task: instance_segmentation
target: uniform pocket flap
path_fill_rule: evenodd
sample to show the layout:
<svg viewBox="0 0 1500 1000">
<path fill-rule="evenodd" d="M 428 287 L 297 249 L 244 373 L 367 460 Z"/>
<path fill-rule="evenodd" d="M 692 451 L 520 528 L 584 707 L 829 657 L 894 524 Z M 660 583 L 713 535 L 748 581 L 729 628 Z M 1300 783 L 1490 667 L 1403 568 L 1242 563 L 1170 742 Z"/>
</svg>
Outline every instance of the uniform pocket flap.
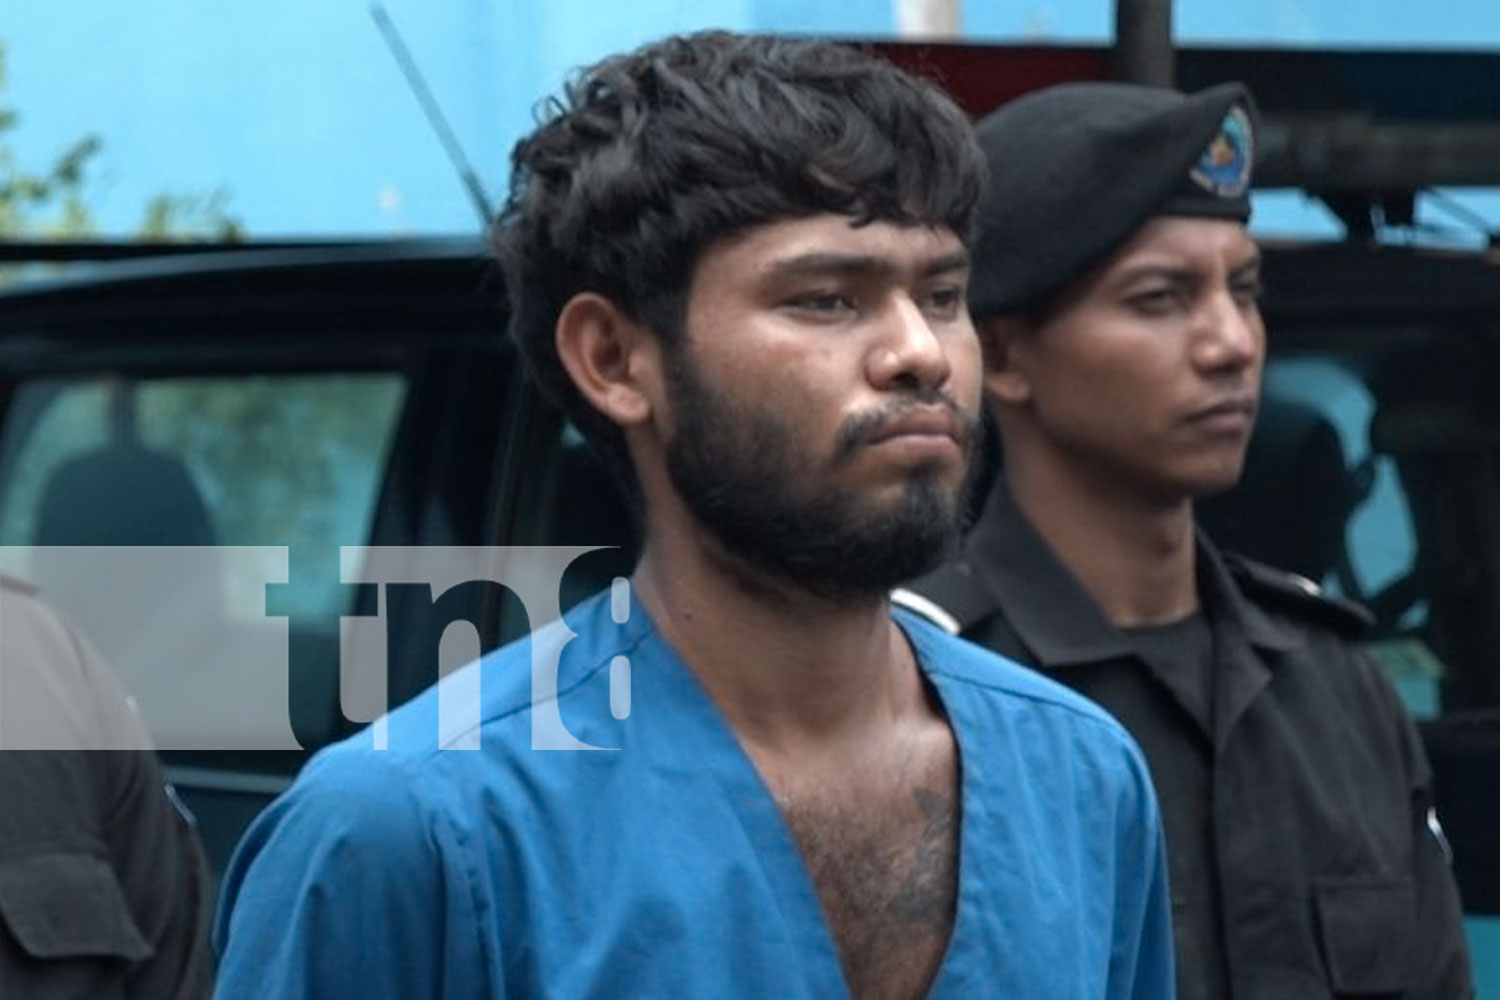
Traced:
<svg viewBox="0 0 1500 1000">
<path fill-rule="evenodd" d="M 110 867 L 101 858 L 79 853 L 51 853 L 15 858 L 0 862 L 0 916 L 23 951 L 37 959 L 100 957 L 138 962 L 151 956 L 154 952 L 136 927 L 121 889 Z"/>
<path fill-rule="evenodd" d="M 1415 888 L 1411 877 L 1355 877 L 1318 879 L 1314 887 L 1319 926 L 1331 985 L 1335 995 L 1400 996 L 1406 989 L 1410 964 L 1410 945 L 1414 931 Z"/>
</svg>

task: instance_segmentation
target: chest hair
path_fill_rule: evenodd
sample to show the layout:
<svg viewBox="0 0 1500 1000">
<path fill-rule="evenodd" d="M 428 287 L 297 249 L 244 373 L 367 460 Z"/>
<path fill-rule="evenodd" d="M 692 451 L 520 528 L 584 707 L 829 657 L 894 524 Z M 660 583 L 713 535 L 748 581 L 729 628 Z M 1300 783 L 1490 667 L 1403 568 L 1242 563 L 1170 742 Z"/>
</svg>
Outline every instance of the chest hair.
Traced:
<svg viewBox="0 0 1500 1000">
<path fill-rule="evenodd" d="M 929 762 L 919 776 L 901 775 L 895 780 L 865 779 L 822 791 L 799 791 L 783 796 L 783 806 L 820 898 L 852 995 L 859 1000 L 923 997 L 931 985 L 951 937 L 956 913 L 959 830 L 956 766 L 950 761 Z"/>
</svg>

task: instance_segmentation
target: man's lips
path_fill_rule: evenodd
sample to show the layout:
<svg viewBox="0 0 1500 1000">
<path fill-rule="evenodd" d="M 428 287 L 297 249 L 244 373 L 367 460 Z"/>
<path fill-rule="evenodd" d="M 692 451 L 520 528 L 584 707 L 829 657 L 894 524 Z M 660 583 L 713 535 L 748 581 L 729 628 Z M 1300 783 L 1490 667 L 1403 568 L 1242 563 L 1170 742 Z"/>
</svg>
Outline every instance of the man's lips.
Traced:
<svg viewBox="0 0 1500 1000">
<path fill-rule="evenodd" d="M 877 411 L 867 412 L 845 425 L 840 434 L 838 457 L 841 462 L 851 460 L 864 449 L 878 449 L 883 452 L 896 451 L 913 460 L 947 462 L 964 456 L 978 432 L 979 420 L 967 416 L 957 403 L 933 392 L 927 399 L 893 402 Z"/>
<path fill-rule="evenodd" d="M 1227 429 L 1237 429 L 1250 426 L 1253 422 L 1257 408 L 1256 400 L 1252 395 L 1231 397 L 1190 412 L 1188 419 L 1192 423 Z"/>
<path fill-rule="evenodd" d="M 920 410 L 908 411 L 878 426 L 867 439 L 869 443 L 876 444 L 902 438 L 946 438 L 957 444 L 962 444 L 967 434 L 963 422 L 950 410 L 938 408 L 925 408 Z"/>
</svg>

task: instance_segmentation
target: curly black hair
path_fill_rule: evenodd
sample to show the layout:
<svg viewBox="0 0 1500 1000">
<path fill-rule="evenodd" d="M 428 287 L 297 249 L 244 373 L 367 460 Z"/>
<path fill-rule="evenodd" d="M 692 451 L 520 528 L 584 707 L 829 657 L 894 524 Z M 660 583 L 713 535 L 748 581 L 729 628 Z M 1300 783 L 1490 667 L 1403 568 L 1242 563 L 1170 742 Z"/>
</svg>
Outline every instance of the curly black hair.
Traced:
<svg viewBox="0 0 1500 1000">
<path fill-rule="evenodd" d="M 540 124 L 513 151 L 510 193 L 491 233 L 505 279 L 511 311 L 510 331 L 534 380 L 593 444 L 633 495 L 636 486 L 618 427 L 584 401 L 558 359 L 554 323 L 567 302 L 582 291 L 596 291 L 651 329 L 669 351 L 679 340 L 694 266 L 706 245 L 751 226 L 829 212 L 848 215 L 858 223 L 878 220 L 946 227 L 969 243 L 985 167 L 967 118 L 939 88 L 848 46 L 809 40 L 713 31 L 665 38 L 585 69 L 539 111 Z"/>
</svg>

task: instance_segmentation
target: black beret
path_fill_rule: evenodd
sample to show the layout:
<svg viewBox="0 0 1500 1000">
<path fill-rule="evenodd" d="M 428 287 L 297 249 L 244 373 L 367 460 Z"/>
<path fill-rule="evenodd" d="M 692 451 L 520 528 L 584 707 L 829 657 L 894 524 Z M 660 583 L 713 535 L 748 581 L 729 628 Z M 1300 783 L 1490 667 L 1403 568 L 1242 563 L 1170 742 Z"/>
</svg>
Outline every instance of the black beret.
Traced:
<svg viewBox="0 0 1500 1000">
<path fill-rule="evenodd" d="M 1093 82 L 1066 84 L 1037 91 L 1006 104 L 980 122 L 977 136 L 989 163 L 990 183 L 982 204 L 969 303 L 975 318 L 1023 310 L 1041 303 L 1084 274 L 1127 241 L 1145 222 L 1157 215 L 1203 215 L 1247 220 L 1256 113 L 1253 97 L 1241 83 L 1225 83 L 1189 96 L 1170 89 L 1127 84 Z"/>
</svg>

